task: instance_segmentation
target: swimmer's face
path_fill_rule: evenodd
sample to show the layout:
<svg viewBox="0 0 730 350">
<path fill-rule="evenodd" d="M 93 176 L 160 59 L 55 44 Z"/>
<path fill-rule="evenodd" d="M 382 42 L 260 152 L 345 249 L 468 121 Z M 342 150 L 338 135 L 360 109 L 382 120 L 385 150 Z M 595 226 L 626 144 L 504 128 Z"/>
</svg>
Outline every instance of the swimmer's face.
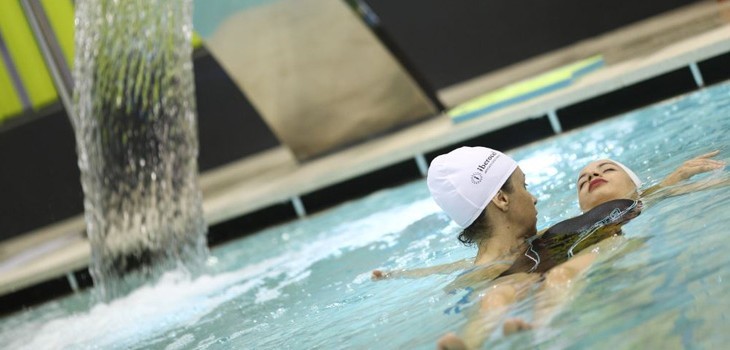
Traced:
<svg viewBox="0 0 730 350">
<path fill-rule="evenodd" d="M 536 205 L 537 199 L 527 189 L 525 175 L 518 166 L 508 181 L 511 181 L 512 191 L 509 195 L 510 197 L 510 204 L 509 211 L 516 222 L 524 223 L 529 235 L 533 235 L 536 231 L 537 213 Z"/>
<path fill-rule="evenodd" d="M 609 160 L 598 160 L 589 164 L 580 172 L 577 184 L 579 203 L 581 210 L 585 212 L 604 202 L 616 199 L 636 199 L 637 195 L 637 190 L 635 185 L 628 174 L 619 166 Z"/>
</svg>

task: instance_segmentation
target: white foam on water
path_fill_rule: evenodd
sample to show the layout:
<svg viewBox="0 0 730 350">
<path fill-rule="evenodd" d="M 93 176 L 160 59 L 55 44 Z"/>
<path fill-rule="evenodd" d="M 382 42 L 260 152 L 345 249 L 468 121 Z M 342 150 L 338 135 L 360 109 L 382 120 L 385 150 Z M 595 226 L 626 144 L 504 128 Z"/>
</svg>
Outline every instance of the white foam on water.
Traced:
<svg viewBox="0 0 730 350">
<path fill-rule="evenodd" d="M 129 295 L 106 304 L 96 304 L 89 311 L 52 320 L 23 334 L 12 334 L 13 339 L 8 348 L 21 349 L 37 349 L 96 348 L 124 348 L 150 336 L 172 328 L 194 323 L 222 303 L 254 287 L 258 283 L 247 283 L 237 289 L 234 293 L 230 293 L 228 287 L 249 277 L 256 275 L 262 266 L 253 266 L 231 273 L 227 273 L 214 276 L 202 276 L 194 280 L 180 272 L 170 272 L 164 275 L 157 284 L 140 287 Z"/>
<path fill-rule="evenodd" d="M 167 272 L 156 284 L 143 286 L 126 296 L 104 304 L 96 304 L 88 311 L 58 318 L 39 325 L 17 328 L 13 332 L 0 335 L 0 340 L 13 349 L 121 348 L 129 347 L 141 341 L 175 328 L 193 324 L 222 304 L 252 290 L 257 304 L 278 298 L 283 288 L 308 277 L 312 265 L 320 260 L 375 243 L 396 244 L 398 233 L 417 220 L 440 210 L 429 198 L 373 214 L 362 219 L 336 226 L 328 236 L 324 236 L 295 250 L 244 267 L 235 271 L 193 278 L 179 271 Z M 186 336 L 169 345 L 174 349 L 186 346 L 195 339 Z M 286 277 L 274 286 L 262 286 L 266 280 L 281 279 L 282 274 Z"/>
<path fill-rule="evenodd" d="M 195 338 L 192 334 L 185 334 L 177 339 L 172 343 L 166 346 L 164 350 L 177 350 L 185 348 L 193 342 L 194 342 Z"/>
</svg>

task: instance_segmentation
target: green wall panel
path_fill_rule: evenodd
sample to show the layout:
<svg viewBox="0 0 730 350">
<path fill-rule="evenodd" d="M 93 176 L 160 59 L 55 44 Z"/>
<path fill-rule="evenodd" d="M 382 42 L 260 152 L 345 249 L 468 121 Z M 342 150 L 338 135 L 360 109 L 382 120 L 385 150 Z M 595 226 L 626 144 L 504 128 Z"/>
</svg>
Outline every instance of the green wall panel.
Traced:
<svg viewBox="0 0 730 350">
<path fill-rule="evenodd" d="M 34 108 L 40 108 L 57 100 L 57 94 L 50 75 L 24 13 L 18 0 L 0 0 L 0 33 L 3 37 L 11 57 Z"/>
<path fill-rule="evenodd" d="M 5 119 L 22 112 L 22 105 L 13 85 L 11 78 L 7 72 L 5 62 L 2 56 L 0 54 L 0 124 L 2 124 Z"/>
<path fill-rule="evenodd" d="M 49 21 L 63 52 L 66 61 L 71 69 L 73 67 L 74 51 L 74 19 L 75 15 L 72 0 L 41 0 L 42 4 Z"/>
</svg>

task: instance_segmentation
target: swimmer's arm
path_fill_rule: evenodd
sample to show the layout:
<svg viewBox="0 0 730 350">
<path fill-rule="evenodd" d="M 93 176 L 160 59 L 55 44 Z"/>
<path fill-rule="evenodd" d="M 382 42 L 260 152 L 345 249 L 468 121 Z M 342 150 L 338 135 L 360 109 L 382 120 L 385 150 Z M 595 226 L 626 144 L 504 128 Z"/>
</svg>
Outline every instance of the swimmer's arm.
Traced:
<svg viewBox="0 0 730 350">
<path fill-rule="evenodd" d="M 472 268 L 466 272 L 461 274 L 443 289 L 448 292 L 454 290 L 461 289 L 467 287 L 472 287 L 482 282 L 495 280 L 499 275 L 505 271 L 512 265 L 513 261 L 504 261 L 499 261 L 481 265 L 472 265 Z"/>
<path fill-rule="evenodd" d="M 666 177 L 659 183 L 645 190 L 641 193 L 641 197 L 651 200 L 656 200 L 720 186 L 724 186 L 728 184 L 728 179 L 715 179 L 707 181 L 683 185 L 680 183 L 691 178 L 692 176 L 718 169 L 724 168 L 727 163 L 713 159 L 709 159 L 719 154 L 719 149 L 691 159 L 685 162 L 673 172 Z"/>
<path fill-rule="evenodd" d="M 666 177 L 658 184 L 653 186 L 642 192 L 642 196 L 650 195 L 662 189 L 674 186 L 698 174 L 707 172 L 725 167 L 726 163 L 722 161 L 715 160 L 711 158 L 720 153 L 719 149 L 711 152 L 701 155 L 686 161 L 673 172 Z M 683 194 L 691 191 L 691 188 L 687 188 L 684 192 L 679 192 L 676 194 Z"/>
<path fill-rule="evenodd" d="M 646 199 L 649 201 L 654 201 L 670 197 L 677 196 L 693 192 L 710 189 L 727 186 L 730 185 L 730 177 L 725 177 L 723 178 L 715 178 L 697 182 L 686 184 L 676 185 L 671 187 L 665 188 L 654 186 L 651 187 L 642 193 L 641 197 Z"/>
<path fill-rule="evenodd" d="M 685 162 L 672 173 L 660 182 L 659 187 L 667 187 L 675 185 L 698 174 L 722 168 L 726 165 L 725 162 L 712 159 L 709 159 L 719 154 L 719 150 L 716 150 L 691 159 Z"/>
<path fill-rule="evenodd" d="M 535 274 L 520 273 L 498 279 L 484 294 L 479 304 L 479 311 L 469 314 L 471 315 L 462 333 L 462 338 L 459 339 L 466 348 L 481 348 L 485 340 L 491 333 L 494 328 L 498 326 L 500 322 L 510 309 L 513 304 L 527 296 L 531 285 L 537 282 L 539 275 Z"/>
<path fill-rule="evenodd" d="M 567 261 L 553 268 L 546 273 L 536 299 L 534 317 L 531 327 L 541 327 L 546 324 L 568 304 L 576 290 L 576 282 L 584 277 L 586 273 L 600 254 L 609 253 L 608 258 L 623 256 L 644 247 L 646 240 L 642 239 L 629 239 L 619 236 L 615 236 L 603 240 L 589 247 Z"/>
<path fill-rule="evenodd" d="M 536 299 L 534 317 L 530 327 L 542 327 L 560 310 L 565 307 L 572 296 L 575 283 L 593 263 L 597 257 L 598 253 L 592 250 L 586 250 L 565 262 L 549 270 L 544 276 L 544 281 L 541 286 Z"/>
<path fill-rule="evenodd" d="M 387 271 L 377 269 L 372 271 L 371 279 L 375 281 L 379 280 L 395 278 L 419 278 L 429 276 L 435 274 L 448 274 L 460 270 L 466 269 L 474 266 L 473 259 L 465 259 L 445 264 L 413 269 L 403 269 Z"/>
</svg>

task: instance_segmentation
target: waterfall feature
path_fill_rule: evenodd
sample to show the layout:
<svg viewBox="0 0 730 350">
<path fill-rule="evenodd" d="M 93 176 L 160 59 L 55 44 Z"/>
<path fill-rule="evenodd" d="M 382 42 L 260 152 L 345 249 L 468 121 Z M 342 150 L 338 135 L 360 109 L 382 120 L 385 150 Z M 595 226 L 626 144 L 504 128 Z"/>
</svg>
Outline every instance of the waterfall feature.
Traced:
<svg viewBox="0 0 730 350">
<path fill-rule="evenodd" d="M 77 141 L 78 162 L 81 172 L 87 230 L 92 249 L 91 273 L 99 296 L 105 300 L 121 295 L 141 281 L 159 274 L 163 270 L 181 265 L 189 269 L 199 266 L 207 254 L 205 237 L 206 227 L 202 213 L 201 196 L 197 180 L 197 161 L 198 147 L 192 64 L 192 0 L 76 0 L 76 50 L 74 72 L 74 95 L 75 113 L 71 113 Z"/>
</svg>

